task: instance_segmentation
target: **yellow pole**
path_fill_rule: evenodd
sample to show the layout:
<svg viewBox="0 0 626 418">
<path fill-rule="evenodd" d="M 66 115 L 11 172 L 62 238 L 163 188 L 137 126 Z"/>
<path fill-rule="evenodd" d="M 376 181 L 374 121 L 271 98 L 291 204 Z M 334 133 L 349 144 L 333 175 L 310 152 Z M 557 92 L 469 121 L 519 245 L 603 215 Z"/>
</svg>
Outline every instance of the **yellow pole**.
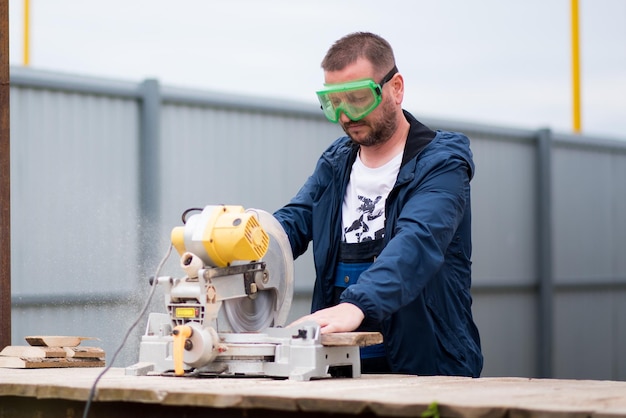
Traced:
<svg viewBox="0 0 626 418">
<path fill-rule="evenodd" d="M 29 41 L 30 43 L 29 34 L 29 11 L 30 13 L 29 6 L 29 0 L 24 0 L 24 36 L 23 59 L 23 65 L 27 67 L 30 63 L 29 48 Z"/>
<path fill-rule="evenodd" d="M 581 133 L 581 103 L 580 80 L 580 55 L 579 51 L 580 47 L 579 42 L 579 19 L 578 0 L 571 0 L 571 25 L 572 47 L 572 64 L 573 110 L 573 129 L 575 133 Z"/>
</svg>

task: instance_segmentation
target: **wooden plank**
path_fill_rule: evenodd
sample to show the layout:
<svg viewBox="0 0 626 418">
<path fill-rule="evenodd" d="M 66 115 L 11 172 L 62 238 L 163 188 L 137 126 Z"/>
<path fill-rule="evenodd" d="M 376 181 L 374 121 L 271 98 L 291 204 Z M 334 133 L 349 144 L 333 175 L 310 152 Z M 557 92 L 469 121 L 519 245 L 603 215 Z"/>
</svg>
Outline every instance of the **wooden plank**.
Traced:
<svg viewBox="0 0 626 418">
<path fill-rule="evenodd" d="M 39 358 L 17 357 L 0 357 L 0 367 L 5 368 L 33 369 L 46 368 L 67 368 L 90 367 L 104 367 L 106 361 L 98 359 L 85 359 L 63 358 Z"/>
<path fill-rule="evenodd" d="M 101 359 L 105 358 L 105 353 L 103 349 L 96 347 L 63 347 L 64 351 L 68 358 L 94 358 Z"/>
<path fill-rule="evenodd" d="M 80 345 L 82 340 L 86 340 L 95 339 L 90 337 L 72 336 L 28 336 L 24 339 L 32 346 L 64 347 L 65 346 L 72 347 Z"/>
<path fill-rule="evenodd" d="M 7 346 L 0 352 L 0 356 L 11 357 L 19 357 L 42 358 L 65 358 L 67 355 L 66 351 L 60 347 L 28 346 Z"/>
<path fill-rule="evenodd" d="M 436 376 L 380 375 L 364 375 L 360 378 L 319 379 L 306 382 L 267 378 L 226 378 L 200 379 L 191 377 L 177 378 L 166 376 L 128 376 L 123 368 L 111 368 L 99 381 L 94 400 L 102 407 L 100 416 L 172 416 L 207 417 L 211 416 L 250 417 L 273 416 L 300 418 L 304 416 L 353 417 L 364 415 L 370 417 L 419 418 L 434 401 L 442 417 L 486 418 L 515 417 L 538 418 L 590 417 L 598 418 L 626 417 L 626 381 L 561 380 L 505 377 L 491 378 L 474 378 Z M 101 370 L 92 368 L 43 369 L 34 370 L 12 369 L 0 369 L 0 417 L 3 408 L 11 399 L 26 398 L 44 405 L 51 400 L 85 401 Z M 163 408 L 159 414 L 129 414 L 129 405 L 140 405 L 147 408 L 151 405 Z M 14 413 L 8 416 L 41 416 Z M 184 414 L 194 407 L 195 414 Z"/>
<path fill-rule="evenodd" d="M 357 345 L 362 347 L 372 345 L 379 344 L 383 342 L 382 334 L 377 332 L 346 332 L 342 333 L 337 333 L 323 334 L 321 340 L 323 346 L 352 346 Z"/>
</svg>

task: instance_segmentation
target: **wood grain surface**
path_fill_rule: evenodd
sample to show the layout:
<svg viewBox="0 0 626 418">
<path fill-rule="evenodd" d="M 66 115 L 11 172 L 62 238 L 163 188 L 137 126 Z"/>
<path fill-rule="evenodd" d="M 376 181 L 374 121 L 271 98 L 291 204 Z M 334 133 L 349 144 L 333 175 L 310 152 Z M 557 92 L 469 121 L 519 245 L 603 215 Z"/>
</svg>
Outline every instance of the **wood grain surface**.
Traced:
<svg viewBox="0 0 626 418">
<path fill-rule="evenodd" d="M 80 341 L 94 339 L 90 337 L 72 336 L 28 336 L 24 338 L 30 346 L 41 346 L 56 347 L 67 346 L 71 347 L 80 345 Z"/>
<path fill-rule="evenodd" d="M 154 376 L 126 376 L 123 369 L 113 368 L 106 373 L 98 383 L 95 401 L 104 408 L 117 402 L 207 408 L 207 414 L 226 408 L 248 410 L 268 410 L 268 416 L 272 416 L 271 411 L 296 413 L 307 412 L 394 417 L 418 417 L 435 401 L 442 417 L 529 417 L 533 418 L 570 417 L 626 417 L 626 382 L 610 381 L 509 378 L 489 378 L 435 377 L 400 375 L 364 375 L 360 378 L 322 379 L 302 382 L 264 378 L 214 378 L 210 379 Z M 0 370 L 0 405 L 4 398 L 19 397 L 58 399 L 85 401 L 101 368 L 87 369 L 39 369 L 31 370 L 9 369 Z"/>
</svg>

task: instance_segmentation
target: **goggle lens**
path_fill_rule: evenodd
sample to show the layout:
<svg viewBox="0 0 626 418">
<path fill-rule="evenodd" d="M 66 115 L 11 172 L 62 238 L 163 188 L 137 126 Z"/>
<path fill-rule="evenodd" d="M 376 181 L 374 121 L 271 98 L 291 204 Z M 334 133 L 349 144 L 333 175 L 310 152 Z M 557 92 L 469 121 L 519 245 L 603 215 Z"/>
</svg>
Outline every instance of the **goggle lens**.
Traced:
<svg viewBox="0 0 626 418">
<path fill-rule="evenodd" d="M 339 121 L 340 112 L 344 112 L 350 119 L 355 121 L 363 118 L 373 111 L 381 101 L 381 95 L 378 86 L 371 80 L 365 80 L 366 84 L 364 87 L 362 81 L 358 87 L 353 85 L 357 83 L 345 83 L 353 86 L 340 85 L 337 85 L 325 90 L 317 92 L 318 98 L 325 115 L 328 120 L 335 123 Z"/>
<path fill-rule="evenodd" d="M 371 79 L 368 79 L 337 84 L 326 85 L 324 89 L 316 92 L 325 116 L 330 121 L 334 123 L 338 123 L 341 111 L 349 118 L 354 121 L 362 119 L 372 112 L 382 101 L 382 86 L 392 78 L 398 71 L 395 65 L 390 72 L 382 79 L 379 85 Z"/>
</svg>

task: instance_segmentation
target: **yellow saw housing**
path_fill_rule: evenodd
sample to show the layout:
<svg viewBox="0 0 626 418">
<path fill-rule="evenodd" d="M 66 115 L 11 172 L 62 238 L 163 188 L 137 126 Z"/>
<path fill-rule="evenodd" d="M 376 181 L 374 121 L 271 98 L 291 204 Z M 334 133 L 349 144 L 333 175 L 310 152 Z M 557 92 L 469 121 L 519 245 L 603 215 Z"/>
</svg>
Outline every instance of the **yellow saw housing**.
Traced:
<svg viewBox="0 0 626 418">
<path fill-rule="evenodd" d="M 171 235 L 171 242 L 181 256 L 184 252 L 191 252 L 198 256 L 208 265 L 216 267 L 226 267 L 237 261 L 251 261 L 260 260 L 266 253 L 269 247 L 269 237 L 260 224 L 254 212 L 246 212 L 242 206 L 206 206 L 201 213 L 191 216 L 183 226 L 173 228 Z"/>
</svg>

